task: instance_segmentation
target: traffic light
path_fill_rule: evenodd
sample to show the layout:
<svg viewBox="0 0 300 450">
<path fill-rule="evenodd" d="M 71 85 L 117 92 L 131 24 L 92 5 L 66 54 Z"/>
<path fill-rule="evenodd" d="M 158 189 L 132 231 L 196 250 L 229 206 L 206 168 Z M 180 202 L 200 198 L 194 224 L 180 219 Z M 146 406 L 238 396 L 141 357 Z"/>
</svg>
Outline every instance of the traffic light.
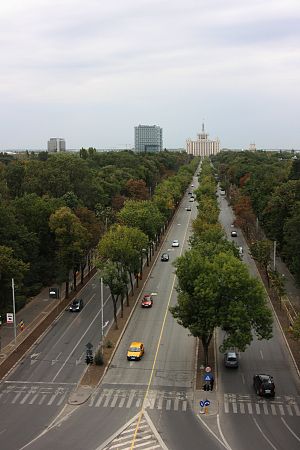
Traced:
<svg viewBox="0 0 300 450">
<path fill-rule="evenodd" d="M 93 364 L 94 360 L 94 358 L 92 352 L 88 351 L 87 350 L 86 355 L 85 361 L 87 365 L 92 364 Z"/>
</svg>

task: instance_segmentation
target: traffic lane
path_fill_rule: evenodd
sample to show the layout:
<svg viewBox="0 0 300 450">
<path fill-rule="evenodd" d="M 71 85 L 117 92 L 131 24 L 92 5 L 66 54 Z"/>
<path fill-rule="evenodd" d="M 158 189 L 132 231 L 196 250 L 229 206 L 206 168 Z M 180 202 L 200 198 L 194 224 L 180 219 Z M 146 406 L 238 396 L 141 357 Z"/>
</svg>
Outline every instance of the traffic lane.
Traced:
<svg viewBox="0 0 300 450">
<path fill-rule="evenodd" d="M 0 427 L 1 445 L 0 445 L 3 450 L 12 450 L 21 449 L 25 444 L 33 439 L 38 434 L 45 430 L 45 424 L 49 424 L 62 408 L 63 407 L 52 406 L 28 405 L 13 405 L 8 404 L 4 405 L 1 405 L 1 423 Z M 59 448 L 59 444 L 54 446 Z"/>
<path fill-rule="evenodd" d="M 55 448 L 67 450 L 94 450 L 116 433 L 117 430 L 131 419 L 136 414 L 136 410 L 132 410 L 124 408 L 90 408 L 84 404 L 80 407 L 74 407 L 73 411 L 67 415 L 58 422 L 37 439 L 30 443 L 25 450 L 52 450 Z M 21 450 L 20 446 L 16 446 L 6 450 Z"/>
<path fill-rule="evenodd" d="M 220 388 L 221 392 L 231 392 L 248 393 L 252 394 L 254 392 L 253 383 L 253 376 L 257 373 L 265 373 L 273 376 L 276 390 L 276 396 L 297 396 L 300 392 L 300 384 L 295 367 L 281 332 L 275 320 L 273 331 L 274 337 L 268 341 L 264 340 L 260 341 L 255 336 L 251 345 L 247 348 L 245 352 L 239 354 L 239 368 L 235 369 L 225 368 L 222 354 L 218 351 L 218 360 Z M 218 348 L 222 341 L 219 337 L 222 333 L 218 333 Z"/>
<path fill-rule="evenodd" d="M 294 450 L 299 449 L 299 435 L 298 428 L 294 426 L 294 422 L 287 418 L 259 415 L 255 416 L 236 414 L 234 416 L 230 415 L 230 420 L 227 414 L 220 413 L 220 427 L 223 435 L 231 450 L 251 450 L 255 449 L 266 450 L 273 448 L 273 450 L 280 450 L 285 449 Z M 290 430 L 285 426 L 284 421 L 289 426 Z"/>
<path fill-rule="evenodd" d="M 68 311 L 63 312 L 59 319 L 53 323 L 52 327 L 42 338 L 39 342 L 15 369 L 8 379 L 30 381 L 55 381 L 58 371 L 60 376 L 60 381 L 76 381 L 80 377 L 85 366 L 83 363 L 85 355 L 85 344 L 91 339 L 95 345 L 98 345 L 101 334 L 101 305 L 94 292 L 88 299 L 83 296 L 85 304 L 82 310 L 78 313 L 72 313 Z M 112 317 L 112 303 L 109 297 L 104 303 L 104 307 L 105 317 L 108 309 L 108 314 Z M 65 380 L 64 375 L 61 369 L 63 365 L 67 371 Z M 105 289 L 105 295 L 108 296 L 109 292 Z M 89 295 L 92 290 L 88 290 Z"/>
<path fill-rule="evenodd" d="M 224 446 L 212 435 L 207 430 L 200 422 L 192 410 L 189 410 L 184 413 L 153 410 L 151 411 L 147 410 L 149 415 L 161 437 L 169 450 L 175 450 L 197 450 L 201 449 L 210 450 L 224 450 Z M 240 447 L 239 450 L 243 448 L 244 447 Z"/>
</svg>

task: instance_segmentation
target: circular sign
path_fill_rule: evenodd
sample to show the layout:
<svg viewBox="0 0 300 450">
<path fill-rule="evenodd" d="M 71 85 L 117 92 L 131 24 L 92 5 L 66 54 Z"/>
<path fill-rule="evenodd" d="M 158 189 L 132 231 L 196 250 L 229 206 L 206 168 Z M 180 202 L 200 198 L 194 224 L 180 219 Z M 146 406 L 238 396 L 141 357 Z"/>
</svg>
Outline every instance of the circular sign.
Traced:
<svg viewBox="0 0 300 450">
<path fill-rule="evenodd" d="M 206 373 L 211 372 L 211 368 L 212 367 L 208 366 L 205 368 L 205 372 L 208 372 Z"/>
<path fill-rule="evenodd" d="M 205 403 L 202 399 L 200 402 L 200 407 L 204 407 L 205 405 Z"/>
<path fill-rule="evenodd" d="M 205 400 L 204 402 L 204 406 L 209 406 L 210 405 L 210 401 L 209 400 Z"/>
</svg>

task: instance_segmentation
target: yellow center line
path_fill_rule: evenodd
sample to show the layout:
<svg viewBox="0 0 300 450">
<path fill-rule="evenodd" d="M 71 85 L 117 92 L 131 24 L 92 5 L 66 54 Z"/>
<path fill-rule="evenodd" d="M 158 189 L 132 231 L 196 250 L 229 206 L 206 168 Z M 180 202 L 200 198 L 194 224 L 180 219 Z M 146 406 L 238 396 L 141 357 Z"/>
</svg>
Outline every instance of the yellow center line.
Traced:
<svg viewBox="0 0 300 450">
<path fill-rule="evenodd" d="M 145 394 L 142 405 L 139 415 L 132 441 L 131 445 L 130 450 L 133 450 L 135 443 L 136 437 L 145 408 L 145 404 L 149 393 L 155 368 L 162 336 L 164 329 L 167 316 L 171 299 L 173 292 L 176 279 L 176 275 L 174 275 L 172 286 L 167 305 L 160 333 L 159 338 L 151 371 L 150 376 Z M 189 228 L 190 218 L 189 218 L 185 232 L 183 242 L 185 242 L 187 233 Z M 183 249 L 181 246 L 180 257 Z"/>
</svg>

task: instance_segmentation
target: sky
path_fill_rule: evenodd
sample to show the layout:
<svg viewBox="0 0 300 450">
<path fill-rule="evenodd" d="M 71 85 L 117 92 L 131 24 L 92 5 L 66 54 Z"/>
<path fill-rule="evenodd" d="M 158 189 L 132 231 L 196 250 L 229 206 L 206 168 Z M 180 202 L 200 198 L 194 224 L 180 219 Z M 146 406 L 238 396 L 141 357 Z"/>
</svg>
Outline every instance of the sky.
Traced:
<svg viewBox="0 0 300 450">
<path fill-rule="evenodd" d="M 65 138 L 67 149 L 89 148 L 132 148 L 134 144 L 134 125 L 159 125 L 163 130 L 163 146 L 167 148 L 184 148 L 187 137 L 195 139 L 204 122 L 206 131 L 211 139 L 219 138 L 221 148 L 247 148 L 254 142 L 257 148 L 300 148 L 300 0 L 157 0 L 10 0 L 0 2 L 0 150 L 18 149 L 46 149 L 49 137 Z"/>
</svg>

